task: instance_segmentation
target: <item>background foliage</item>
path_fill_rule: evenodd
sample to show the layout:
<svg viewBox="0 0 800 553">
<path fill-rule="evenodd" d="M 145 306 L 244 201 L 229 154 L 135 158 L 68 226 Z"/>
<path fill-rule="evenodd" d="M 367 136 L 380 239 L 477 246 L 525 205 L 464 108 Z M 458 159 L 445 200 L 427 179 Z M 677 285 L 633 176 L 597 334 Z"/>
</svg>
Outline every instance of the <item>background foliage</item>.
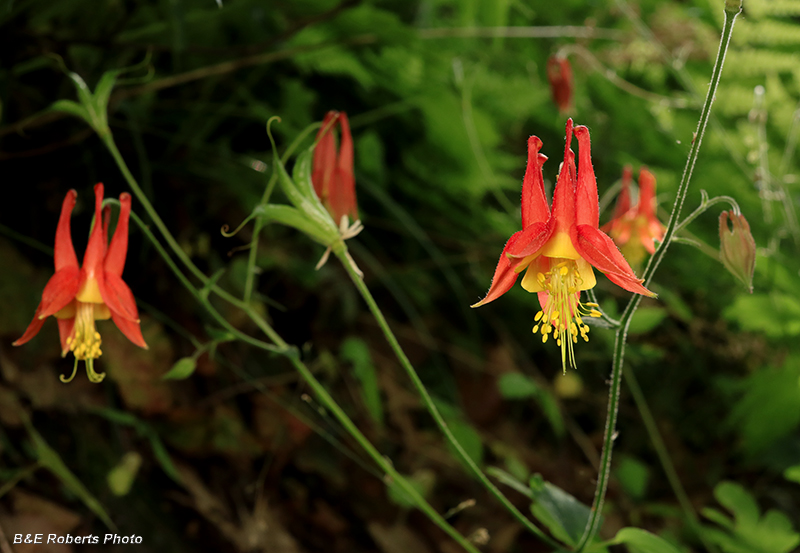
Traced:
<svg viewBox="0 0 800 553">
<path fill-rule="evenodd" d="M 124 181 L 102 144 L 83 122 L 45 110 L 55 101 L 76 95 L 59 62 L 94 86 L 105 71 L 149 61 L 125 76 L 110 98 L 109 122 L 122 155 L 184 249 L 208 275 L 224 269 L 220 284 L 240 295 L 252 226 L 227 239 L 218 229 L 237 225 L 259 201 L 272 168 L 265 123 L 270 116 L 281 148 L 331 108 L 347 111 L 353 128 L 360 213 L 366 228 L 349 246 L 368 283 L 455 434 L 476 462 L 501 469 L 526 486 L 532 474 L 590 504 L 604 423 L 612 332 L 593 328 L 591 342 L 576 349 L 579 371 L 561 375 L 559 352 L 530 335 L 538 301 L 517 287 L 487 308 L 468 309 L 486 290 L 504 241 L 519 228 L 518 200 L 528 135 L 544 140 L 546 186 L 552 188 L 562 147 L 565 118 L 552 104 L 545 72 L 547 58 L 559 50 L 569 55 L 575 76 L 572 118 L 590 128 L 601 197 L 612 192 L 624 164 L 647 165 L 657 178 L 661 205 L 671 205 L 707 85 L 722 21 L 722 4 L 715 0 L 612 2 L 493 0 L 258 1 L 6 0 L 0 2 L 0 157 L 5 200 L 0 205 L 0 378 L 0 522 L 7 536 L 18 532 L 105 533 L 105 522 L 145 538 L 139 551 L 452 551 L 456 546 L 390 487 L 306 389 L 288 363 L 239 343 L 221 344 L 198 356 L 197 370 L 189 380 L 161 380 L 174 363 L 220 335 L 219 329 L 178 283 L 143 235 L 133 230 L 125 277 L 136 294 L 150 351 L 139 351 L 108 325 L 101 365 L 110 375 L 102 385 L 57 382 L 72 362 L 59 357 L 54 323 L 23 349 L 9 347 L 26 326 L 52 269 L 51 248 L 60 203 L 69 187 L 81 195 L 73 224 L 78 252 L 91 215 L 91 185 L 102 180 L 111 196 L 126 190 Z M 642 405 L 625 390 L 614 469 L 601 537 L 612 538 L 621 527 L 639 527 L 662 536 L 683 551 L 789 552 L 800 542 L 800 350 L 800 271 L 796 148 L 800 92 L 800 2 L 747 0 L 734 34 L 712 123 L 698 161 L 686 212 L 699 203 L 700 189 L 737 198 L 760 248 L 752 296 L 707 251 L 718 246 L 716 210 L 705 214 L 688 229 L 705 251 L 676 243 L 655 278 L 659 301 L 645 301 L 634 322 L 627 360 L 689 499 L 681 509 L 642 417 Z M 323 249 L 291 229 L 269 225 L 258 251 L 257 303 L 286 341 L 302 348 L 303 357 L 361 428 L 444 514 L 472 498 L 475 504 L 450 515 L 454 525 L 493 552 L 546 550 L 473 482 L 441 439 L 343 270 L 334 262 L 314 271 Z M 613 315 L 628 295 L 599 277 L 600 304 Z M 249 332 L 240 313 L 219 302 L 227 320 Z M 531 499 L 505 488 L 526 513 Z M 699 511 L 700 535 L 692 521 L 691 510 Z"/>
</svg>

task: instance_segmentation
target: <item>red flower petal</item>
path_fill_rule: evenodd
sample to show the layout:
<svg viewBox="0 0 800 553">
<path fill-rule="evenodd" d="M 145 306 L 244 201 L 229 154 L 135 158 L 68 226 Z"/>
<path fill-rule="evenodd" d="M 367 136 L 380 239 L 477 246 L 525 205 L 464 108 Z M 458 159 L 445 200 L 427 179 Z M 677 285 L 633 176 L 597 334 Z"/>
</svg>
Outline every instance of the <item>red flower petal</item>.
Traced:
<svg viewBox="0 0 800 553">
<path fill-rule="evenodd" d="M 534 223 L 519 233 L 519 238 L 513 246 L 507 245 L 508 251 L 504 253 L 513 258 L 523 258 L 536 253 L 543 247 L 552 236 L 556 228 L 556 221 L 553 216 L 545 223 Z"/>
<path fill-rule="evenodd" d="M 78 267 L 78 261 L 74 249 L 71 237 L 71 231 L 70 222 L 71 214 L 76 202 L 77 194 L 76 190 L 70 190 L 66 195 L 62 204 L 62 208 L 56 232 L 55 241 L 55 249 L 54 258 L 55 270 L 58 271 L 65 267 Z"/>
<path fill-rule="evenodd" d="M 566 140 L 564 160 L 558 176 L 553 198 L 553 204 L 551 216 L 556 220 L 556 231 L 568 233 L 575 220 L 576 169 L 575 169 L 574 154 L 570 148 L 573 134 L 573 122 L 571 118 L 566 123 Z"/>
<path fill-rule="evenodd" d="M 536 135 L 528 138 L 528 160 L 523 183 L 521 202 L 522 224 L 523 229 L 536 222 L 546 222 L 549 218 L 550 212 L 545 193 L 542 170 L 543 163 L 547 160 L 546 156 L 539 153 L 543 143 Z"/>
<path fill-rule="evenodd" d="M 596 179 L 592 164 L 590 138 L 588 128 L 584 126 L 576 126 L 574 132 L 579 144 L 579 155 L 576 198 L 576 224 L 580 225 L 587 224 L 597 228 L 599 224 L 599 204 Z"/>
<path fill-rule="evenodd" d="M 637 278 L 630 266 L 614 243 L 612 239 L 598 229 L 590 225 L 576 225 L 570 234 L 573 245 L 581 256 L 593 266 L 605 274 L 613 282 L 624 289 L 634 293 L 638 293 L 653 298 L 657 295 L 642 286 L 643 280 Z"/>
<path fill-rule="evenodd" d="M 122 276 L 126 257 L 128 241 L 129 220 L 131 208 L 131 196 L 127 193 L 122 193 L 119 198 L 120 204 L 120 212 L 115 232 L 112 239 L 106 254 L 103 267 L 106 273 L 112 273 L 118 276 Z"/>
<path fill-rule="evenodd" d="M 82 270 L 82 279 L 83 281 L 93 278 L 101 279 L 102 267 L 106 249 L 106 242 L 107 238 L 104 232 L 102 218 L 102 205 L 104 188 L 102 183 L 97 183 L 94 188 L 95 198 L 95 215 L 94 224 L 89 239 L 83 261 Z"/>
<path fill-rule="evenodd" d="M 46 285 L 42 295 L 42 299 L 35 317 L 42 319 L 54 314 L 70 303 L 78 292 L 80 286 L 81 274 L 78 268 L 68 266 L 56 272 L 50 279 Z"/>
<path fill-rule="evenodd" d="M 66 355 L 70 350 L 69 346 L 66 341 L 68 337 L 72 334 L 75 322 L 75 318 L 73 317 L 68 319 L 57 319 L 59 331 L 60 340 L 62 349 L 62 357 L 66 356 Z"/>
<path fill-rule="evenodd" d="M 523 233 L 523 231 L 519 231 L 510 237 L 506 244 L 498 262 L 490 288 L 486 295 L 482 300 L 471 306 L 472 308 L 478 307 L 495 300 L 509 290 L 514 284 L 518 278 L 518 274 L 513 268 L 513 264 L 507 255 L 508 250 L 511 248 Z"/>
<path fill-rule="evenodd" d="M 347 215 L 354 220 L 358 220 L 358 215 L 354 176 L 353 144 L 348 120 L 345 113 L 341 112 L 338 117 L 341 128 L 341 138 L 338 158 L 333 179 L 328 194 L 329 205 L 334 219 L 337 225 L 343 215 Z"/>
<path fill-rule="evenodd" d="M 112 310 L 111 315 L 113 321 L 119 329 L 131 342 L 140 347 L 145 349 L 149 349 L 142 335 L 139 323 L 125 319 L 113 311 Z"/>
<path fill-rule="evenodd" d="M 324 202 L 326 202 L 329 194 L 330 183 L 333 175 L 336 163 L 336 150 L 335 139 L 333 135 L 333 128 L 339 115 L 337 111 L 328 111 L 325 116 L 316 137 L 317 144 L 314 150 L 312 165 L 312 183 L 316 192 L 318 197 Z"/>
<path fill-rule="evenodd" d="M 114 273 L 108 272 L 102 280 L 98 279 L 98 283 L 103 301 L 112 312 L 112 317 L 115 312 L 118 316 L 137 323 L 139 319 L 134 297 L 130 289 L 120 276 Z"/>
<path fill-rule="evenodd" d="M 44 324 L 46 318 L 39 318 L 42 303 L 40 302 L 33 319 L 21 337 L 12 343 L 13 346 L 20 346 L 32 339 L 40 330 Z"/>
</svg>

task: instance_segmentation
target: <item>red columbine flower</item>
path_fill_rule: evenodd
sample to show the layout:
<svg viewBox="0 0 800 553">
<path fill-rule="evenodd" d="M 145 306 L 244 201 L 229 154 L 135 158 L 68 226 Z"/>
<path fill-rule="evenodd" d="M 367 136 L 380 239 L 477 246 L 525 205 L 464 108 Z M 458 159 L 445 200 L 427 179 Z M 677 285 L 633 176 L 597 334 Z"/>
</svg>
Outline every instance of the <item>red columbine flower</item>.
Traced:
<svg viewBox="0 0 800 553">
<path fill-rule="evenodd" d="M 550 85 L 552 97 L 554 102 L 558 107 L 561 114 L 569 111 L 571 104 L 573 85 L 571 66 L 567 58 L 557 55 L 549 58 L 546 68 L 548 78 Z"/>
<path fill-rule="evenodd" d="M 656 179 L 645 167 L 641 168 L 639 176 L 639 199 L 636 205 L 631 206 L 630 193 L 630 186 L 632 179 L 632 169 L 627 165 L 623 170 L 622 187 L 612 219 L 603 228 L 612 238 L 632 265 L 638 266 L 645 257 L 645 251 L 652 255 L 655 251 L 655 240 L 662 241 L 666 227 L 656 218 L 654 207 Z"/>
<path fill-rule="evenodd" d="M 84 257 L 83 266 L 79 267 L 71 239 L 70 218 L 78 193 L 70 189 L 64 200 L 56 232 L 54 262 L 56 271 L 46 285 L 33 320 L 21 338 L 12 344 L 16 346 L 26 343 L 38 333 L 49 315 L 55 316 L 58 323 L 63 357 L 71 350 L 76 358 L 73 374 L 66 380 L 62 375 L 61 380 L 66 383 L 74 377 L 79 360 L 85 360 L 89 379 L 94 382 L 100 382 L 106 374 L 93 371 L 93 360 L 101 355 L 101 337 L 95 327 L 95 320 L 111 319 L 130 341 L 143 348 L 147 347 L 140 330 L 138 313 L 132 292 L 121 278 L 126 258 L 131 197 L 128 193 L 122 193 L 119 199 L 121 208 L 115 232 L 107 248 L 108 216 L 102 217 L 103 187 L 102 183 L 95 185 L 95 219 Z"/>
<path fill-rule="evenodd" d="M 348 216 L 354 221 L 358 220 L 358 212 L 356 200 L 353 164 L 353 144 L 347 115 L 343 112 L 329 111 L 325 116 L 321 127 L 317 134 L 317 144 L 313 156 L 312 183 L 318 196 L 336 223 L 343 226 L 342 217 Z M 334 135 L 334 128 L 338 123 L 341 129 L 341 138 L 339 146 L 338 157 Z"/>
<path fill-rule="evenodd" d="M 589 327 L 582 320 L 583 316 L 600 317 L 596 304 L 580 302 L 580 292 L 594 287 L 596 282 L 592 267 L 602 272 L 613 282 L 628 291 L 654 297 L 654 293 L 644 287 L 611 239 L 598 228 L 599 208 L 596 181 L 591 161 L 589 130 L 584 125 L 573 128 L 579 144 L 579 165 L 576 173 L 574 154 L 571 149 L 573 122 L 569 119 L 566 126 L 566 144 L 564 161 L 557 179 L 551 213 L 545 196 L 542 172 L 542 166 L 547 157 L 539 153 L 543 141 L 532 135 L 528 141 L 528 162 L 522 189 L 522 230 L 514 234 L 508 241 L 499 260 L 490 289 L 485 298 L 471 307 L 478 307 L 496 299 L 512 287 L 520 272 L 527 269 L 521 286 L 528 291 L 537 293 L 542 309 L 535 316 L 534 333 L 540 332 L 545 343 L 551 333 L 562 351 L 562 364 L 565 371 L 568 357 L 570 366 L 575 367 L 573 347 L 579 335 L 588 342 Z"/>
</svg>

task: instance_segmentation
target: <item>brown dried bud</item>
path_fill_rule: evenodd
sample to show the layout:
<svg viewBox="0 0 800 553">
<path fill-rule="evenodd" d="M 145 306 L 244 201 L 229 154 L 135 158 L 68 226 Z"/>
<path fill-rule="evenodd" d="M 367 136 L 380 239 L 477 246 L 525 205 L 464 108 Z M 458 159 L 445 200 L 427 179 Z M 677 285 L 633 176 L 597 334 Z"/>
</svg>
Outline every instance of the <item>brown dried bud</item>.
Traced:
<svg viewBox="0 0 800 553">
<path fill-rule="evenodd" d="M 720 247 L 720 260 L 729 271 L 746 286 L 749 292 L 753 291 L 752 283 L 756 258 L 756 245 L 748 223 L 743 215 L 735 214 L 733 210 L 722 212 L 719 219 Z M 730 225 L 727 223 L 730 218 Z"/>
<path fill-rule="evenodd" d="M 553 101 L 558 107 L 561 113 L 567 112 L 571 107 L 573 84 L 571 65 L 566 57 L 556 56 L 551 56 L 547 63 L 547 75 L 550 85 Z"/>
</svg>

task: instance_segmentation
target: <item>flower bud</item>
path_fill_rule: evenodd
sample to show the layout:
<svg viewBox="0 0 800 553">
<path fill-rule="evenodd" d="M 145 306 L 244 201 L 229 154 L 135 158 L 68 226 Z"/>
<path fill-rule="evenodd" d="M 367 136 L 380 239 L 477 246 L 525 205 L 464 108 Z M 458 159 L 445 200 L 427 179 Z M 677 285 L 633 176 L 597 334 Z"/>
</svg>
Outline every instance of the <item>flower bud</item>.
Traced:
<svg viewBox="0 0 800 553">
<path fill-rule="evenodd" d="M 552 97 L 554 102 L 558 107 L 561 113 L 565 113 L 571 108 L 571 104 L 573 85 L 571 66 L 567 58 L 556 55 L 551 57 L 547 63 L 547 75 L 550 85 Z"/>
<path fill-rule="evenodd" d="M 756 254 L 756 245 L 748 223 L 743 215 L 735 214 L 733 210 L 722 212 L 719 219 L 720 247 L 720 260 L 729 271 L 746 286 L 751 294 L 753 290 L 752 283 L 755 266 Z M 727 224 L 730 218 L 731 225 Z"/>
</svg>

